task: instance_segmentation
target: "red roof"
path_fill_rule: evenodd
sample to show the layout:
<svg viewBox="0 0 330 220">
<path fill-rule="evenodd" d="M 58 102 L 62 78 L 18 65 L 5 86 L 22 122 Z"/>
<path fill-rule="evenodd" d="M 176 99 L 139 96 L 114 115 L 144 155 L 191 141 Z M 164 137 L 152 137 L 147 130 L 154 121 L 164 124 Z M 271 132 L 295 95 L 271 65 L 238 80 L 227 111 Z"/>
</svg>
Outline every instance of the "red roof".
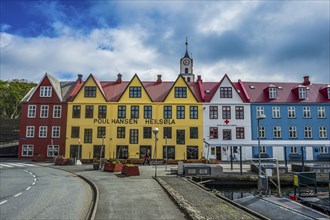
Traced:
<svg viewBox="0 0 330 220">
<path fill-rule="evenodd" d="M 123 81 L 120 83 L 119 83 L 115 81 L 113 82 L 101 82 L 101 86 L 103 87 L 103 90 L 105 94 L 108 99 L 108 101 L 113 102 L 118 102 L 119 99 L 129 83 L 128 81 Z"/>
<path fill-rule="evenodd" d="M 305 85 L 301 83 L 283 82 L 242 82 L 245 89 L 248 97 L 250 98 L 250 102 L 265 103 L 305 103 L 322 102 L 329 103 L 330 101 L 327 96 L 328 95 L 323 94 L 319 91 L 321 87 L 322 88 L 327 87 L 327 84 L 315 83 L 309 85 Z M 299 99 L 298 94 L 296 94 L 292 91 L 296 88 L 301 87 L 301 86 L 306 87 L 307 95 L 307 99 Z M 270 99 L 268 95 L 264 90 L 269 87 L 273 87 L 277 87 L 277 99 Z"/>
</svg>

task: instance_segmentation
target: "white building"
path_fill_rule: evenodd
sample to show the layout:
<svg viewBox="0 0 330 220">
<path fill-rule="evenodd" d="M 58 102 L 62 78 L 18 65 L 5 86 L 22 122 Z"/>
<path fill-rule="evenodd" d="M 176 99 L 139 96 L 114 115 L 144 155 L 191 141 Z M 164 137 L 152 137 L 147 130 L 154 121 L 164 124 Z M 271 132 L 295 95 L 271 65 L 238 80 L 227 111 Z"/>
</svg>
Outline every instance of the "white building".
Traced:
<svg viewBox="0 0 330 220">
<path fill-rule="evenodd" d="M 247 102 L 248 98 L 242 90 L 244 89 L 240 81 L 237 83 L 233 83 L 226 74 L 219 83 L 208 82 L 203 83 L 200 79 L 200 86 L 203 88 L 202 93 L 202 97 L 204 97 L 203 118 L 204 130 L 204 155 L 206 159 L 216 159 L 224 161 L 230 161 L 230 157 L 232 154 L 233 160 L 240 160 L 240 150 L 242 150 L 242 159 L 252 158 L 251 121 L 250 104 Z"/>
</svg>

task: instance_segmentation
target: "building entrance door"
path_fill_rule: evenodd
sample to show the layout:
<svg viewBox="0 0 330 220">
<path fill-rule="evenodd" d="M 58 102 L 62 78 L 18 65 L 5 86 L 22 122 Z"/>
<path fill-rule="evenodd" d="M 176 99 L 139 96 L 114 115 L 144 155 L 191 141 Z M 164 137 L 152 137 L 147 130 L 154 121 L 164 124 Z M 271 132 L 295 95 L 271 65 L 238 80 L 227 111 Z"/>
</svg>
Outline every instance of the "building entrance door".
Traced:
<svg viewBox="0 0 330 220">
<path fill-rule="evenodd" d="M 152 154 L 151 153 L 151 146 L 140 146 L 140 159 L 144 159 L 146 152 L 150 152 L 149 153 L 150 158 Z"/>
<path fill-rule="evenodd" d="M 101 149 L 102 149 L 102 155 L 101 158 L 104 158 L 105 156 L 105 150 L 103 145 L 103 150 L 102 147 L 102 145 L 94 145 L 93 150 L 93 158 L 95 158 L 100 159 Z"/>
<path fill-rule="evenodd" d="M 221 146 L 217 146 L 216 149 L 216 158 L 217 160 L 221 160 L 221 151 L 222 147 Z"/>
<path fill-rule="evenodd" d="M 78 149 L 79 145 L 70 145 L 70 158 L 74 158 L 78 159 Z M 80 156 L 79 154 L 79 159 L 81 159 L 82 151 L 81 153 L 81 149 L 79 152 Z"/>
</svg>

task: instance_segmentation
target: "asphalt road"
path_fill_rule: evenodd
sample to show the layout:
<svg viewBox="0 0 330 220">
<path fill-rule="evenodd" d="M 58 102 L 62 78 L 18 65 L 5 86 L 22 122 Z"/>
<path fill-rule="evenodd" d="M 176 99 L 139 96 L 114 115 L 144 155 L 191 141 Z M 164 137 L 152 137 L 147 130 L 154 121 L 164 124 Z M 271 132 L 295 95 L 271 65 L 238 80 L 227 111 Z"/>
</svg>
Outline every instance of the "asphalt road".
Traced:
<svg viewBox="0 0 330 220">
<path fill-rule="evenodd" d="M 61 170 L 38 166 L 28 165 L 14 166 L 8 167 L 10 163 L 0 163 L 0 204 L 1 220 L 14 219 L 83 219 L 85 218 L 92 199 L 92 191 L 89 185 L 78 177 L 70 173 Z"/>
</svg>

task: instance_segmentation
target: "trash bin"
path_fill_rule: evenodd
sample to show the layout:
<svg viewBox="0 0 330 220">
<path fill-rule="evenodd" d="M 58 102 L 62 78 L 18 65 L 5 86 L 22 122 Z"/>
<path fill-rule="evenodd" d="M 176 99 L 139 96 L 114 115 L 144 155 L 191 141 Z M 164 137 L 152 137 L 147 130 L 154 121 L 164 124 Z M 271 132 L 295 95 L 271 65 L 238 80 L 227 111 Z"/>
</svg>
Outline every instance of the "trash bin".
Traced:
<svg viewBox="0 0 330 220">
<path fill-rule="evenodd" d="M 95 170 L 99 170 L 100 166 L 100 164 L 98 163 L 94 163 L 93 166 L 94 171 Z"/>
</svg>

